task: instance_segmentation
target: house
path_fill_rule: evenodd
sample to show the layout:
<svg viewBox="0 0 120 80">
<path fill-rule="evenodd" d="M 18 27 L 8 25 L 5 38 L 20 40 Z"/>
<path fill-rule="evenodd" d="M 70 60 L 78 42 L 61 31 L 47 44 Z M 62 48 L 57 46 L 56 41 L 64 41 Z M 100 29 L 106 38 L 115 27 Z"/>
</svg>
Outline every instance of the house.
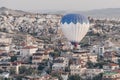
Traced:
<svg viewBox="0 0 120 80">
<path fill-rule="evenodd" d="M 12 38 L 8 38 L 4 36 L 3 35 L 0 39 L 0 43 L 5 44 L 11 44 L 12 40 Z"/>
<path fill-rule="evenodd" d="M 26 76 L 21 80 L 58 80 L 58 78 L 54 77 L 53 77 L 49 75 L 37 76 L 38 75 L 34 76 L 30 75 L 32 76 Z"/>
<path fill-rule="evenodd" d="M 104 53 L 104 60 L 106 61 L 110 61 L 115 63 L 119 63 L 118 62 L 119 57 L 116 56 L 117 53 L 112 51 L 108 51 Z"/>
<path fill-rule="evenodd" d="M 120 80 L 120 72 L 112 71 L 108 72 L 104 72 L 103 75 L 102 80 Z"/>
<path fill-rule="evenodd" d="M 100 75 L 99 74 L 104 72 L 104 70 L 102 69 L 86 69 L 85 72 L 85 76 L 92 78 L 96 76 L 96 75 Z"/>
<path fill-rule="evenodd" d="M 108 63 L 110 64 L 103 65 L 103 67 L 104 71 L 108 71 L 115 70 L 119 69 L 119 65 L 114 63 Z"/>
<path fill-rule="evenodd" d="M 18 73 L 19 75 L 19 67 L 21 66 L 21 62 L 17 61 L 15 62 L 10 63 L 12 64 L 11 67 L 15 69 L 17 75 Z"/>
<path fill-rule="evenodd" d="M 67 66 L 68 68 L 69 60 L 68 58 L 61 57 L 57 57 L 59 58 L 56 58 L 53 62 L 52 70 L 56 71 L 63 70 L 64 71 Z"/>
<path fill-rule="evenodd" d="M 4 51 L 9 52 L 10 50 L 10 45 L 6 44 L 0 44 L 0 50 L 6 50 Z"/>
<path fill-rule="evenodd" d="M 88 55 L 88 60 L 94 63 L 98 62 L 97 61 L 97 55 L 95 54 L 92 54 Z"/>
<path fill-rule="evenodd" d="M 35 53 L 33 53 L 32 58 L 32 62 L 33 64 L 37 64 L 41 63 L 44 59 L 49 59 L 49 54 L 44 50 L 40 50 L 42 51 L 39 51 Z"/>
<path fill-rule="evenodd" d="M 74 58 L 73 60 L 72 58 L 72 64 L 70 66 L 70 74 L 73 75 L 78 74 L 79 75 L 83 75 L 85 73 L 86 67 L 83 61 L 78 58 Z"/>
<path fill-rule="evenodd" d="M 13 68 L 14 70 L 15 68 L 16 74 L 19 74 L 19 67 L 21 66 L 21 62 L 8 62 L 2 61 L 4 62 L 0 62 L 0 69 L 9 71 L 9 70 Z"/>
<path fill-rule="evenodd" d="M 70 74 L 72 75 L 76 75 L 75 74 L 81 75 L 85 73 L 86 67 L 82 67 L 82 65 L 78 64 L 80 65 L 75 64 L 77 65 L 70 65 L 70 72 L 71 70 Z"/>
<path fill-rule="evenodd" d="M 74 52 L 73 57 L 78 57 L 82 60 L 86 62 L 88 61 L 88 54 L 90 54 L 89 51 L 83 51 L 85 50 L 82 51 Z"/>
<path fill-rule="evenodd" d="M 104 50 L 105 52 L 104 46 L 100 45 L 95 45 L 90 49 L 91 51 L 91 53 L 98 54 L 99 56 L 103 56 Z"/>
<path fill-rule="evenodd" d="M 34 46 L 26 46 L 21 49 L 20 50 L 20 55 L 23 57 L 30 56 L 38 50 L 38 48 Z"/>
<path fill-rule="evenodd" d="M 9 78 L 10 74 L 11 73 L 6 72 L 2 72 L 4 73 L 0 74 L 0 77 L 7 78 Z"/>
</svg>

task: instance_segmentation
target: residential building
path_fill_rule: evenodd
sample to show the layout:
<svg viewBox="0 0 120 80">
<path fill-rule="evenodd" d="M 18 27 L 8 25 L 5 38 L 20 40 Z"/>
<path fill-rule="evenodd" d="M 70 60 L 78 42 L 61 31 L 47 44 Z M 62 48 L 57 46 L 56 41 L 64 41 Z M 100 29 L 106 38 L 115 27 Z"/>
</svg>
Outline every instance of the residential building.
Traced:
<svg viewBox="0 0 120 80">
<path fill-rule="evenodd" d="M 57 58 L 53 61 L 52 70 L 59 71 L 59 70 L 63 70 L 64 71 L 67 66 L 68 68 L 69 60 L 70 59 L 63 57 L 59 57 Z"/>
<path fill-rule="evenodd" d="M 21 49 L 20 50 L 20 55 L 23 57 L 30 56 L 38 50 L 38 48 L 34 46 L 27 46 Z"/>
<path fill-rule="evenodd" d="M 119 65 L 114 63 L 108 63 L 110 64 L 103 65 L 103 67 L 104 71 L 108 71 L 115 70 L 119 69 Z"/>
<path fill-rule="evenodd" d="M 92 78 L 100 74 L 101 73 L 105 72 L 104 71 L 103 69 L 86 69 L 85 72 L 85 77 L 89 77 Z"/>
<path fill-rule="evenodd" d="M 88 56 L 88 60 L 94 63 L 97 63 L 97 55 L 95 54 L 91 54 L 89 55 Z"/>
<path fill-rule="evenodd" d="M 41 51 L 34 53 L 33 52 L 32 58 L 32 62 L 33 64 L 37 64 L 41 63 L 44 59 L 49 59 L 49 55 L 46 51 L 45 53 L 45 50 L 41 50 Z"/>
<path fill-rule="evenodd" d="M 111 71 L 112 72 L 105 72 L 104 71 L 102 80 L 120 80 L 120 73 L 119 72 L 115 72 Z"/>
<path fill-rule="evenodd" d="M 78 58 L 75 58 L 72 60 L 72 64 L 70 66 L 70 74 L 73 75 L 78 74 L 79 75 L 83 75 L 85 73 L 86 67 L 84 63 L 84 61 L 83 61 Z"/>
</svg>

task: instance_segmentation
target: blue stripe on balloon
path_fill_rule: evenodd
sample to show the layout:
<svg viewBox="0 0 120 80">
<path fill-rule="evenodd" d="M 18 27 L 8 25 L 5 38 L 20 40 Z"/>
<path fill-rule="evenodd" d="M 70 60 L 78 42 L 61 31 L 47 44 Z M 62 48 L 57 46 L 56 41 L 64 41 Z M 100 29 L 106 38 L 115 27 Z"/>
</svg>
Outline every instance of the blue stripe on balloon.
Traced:
<svg viewBox="0 0 120 80">
<path fill-rule="evenodd" d="M 87 23 L 85 24 L 89 23 L 88 19 L 82 15 L 78 14 L 68 14 L 64 16 L 63 16 L 61 20 L 61 23 L 64 24 L 65 23 L 70 24 L 71 22 L 75 24 L 78 23 L 82 23 L 80 24 Z"/>
</svg>

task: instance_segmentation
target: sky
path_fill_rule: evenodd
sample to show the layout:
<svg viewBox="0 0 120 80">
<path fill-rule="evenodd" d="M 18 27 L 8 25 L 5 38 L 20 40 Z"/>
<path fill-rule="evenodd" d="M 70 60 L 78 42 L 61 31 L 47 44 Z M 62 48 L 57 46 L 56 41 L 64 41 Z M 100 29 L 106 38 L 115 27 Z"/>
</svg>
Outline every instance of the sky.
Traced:
<svg viewBox="0 0 120 80">
<path fill-rule="evenodd" d="M 120 8 L 120 0 L 0 0 L 0 7 L 6 7 L 12 9 L 25 10 L 29 11 L 28 10 L 32 11 L 43 10 L 73 10 L 84 11 L 96 9 L 111 8 Z"/>
</svg>

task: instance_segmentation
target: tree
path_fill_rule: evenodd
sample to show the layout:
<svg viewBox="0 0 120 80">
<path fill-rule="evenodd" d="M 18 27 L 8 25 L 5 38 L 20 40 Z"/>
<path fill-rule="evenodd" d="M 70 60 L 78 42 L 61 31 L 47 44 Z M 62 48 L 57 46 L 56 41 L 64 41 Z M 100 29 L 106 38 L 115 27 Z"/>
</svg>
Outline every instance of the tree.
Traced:
<svg viewBox="0 0 120 80">
<path fill-rule="evenodd" d="M 120 67 L 120 59 L 118 59 L 118 64 Z"/>
<path fill-rule="evenodd" d="M 10 78 L 4 78 L 4 80 L 10 80 Z"/>
<path fill-rule="evenodd" d="M 100 74 L 92 78 L 94 79 L 91 80 L 102 80 L 102 73 L 100 73 Z"/>
<path fill-rule="evenodd" d="M 51 76 L 53 77 L 57 77 L 58 79 L 59 80 L 63 80 L 63 79 L 60 74 L 61 73 L 52 73 Z"/>
<path fill-rule="evenodd" d="M 3 71 L 4 70 L 0 69 L 0 73 L 3 73 Z"/>
<path fill-rule="evenodd" d="M 102 66 L 108 63 L 109 62 L 98 62 L 100 63 L 95 63 L 94 67 L 97 67 L 101 69 L 104 67 Z"/>
<path fill-rule="evenodd" d="M 11 62 L 13 62 L 17 60 L 17 56 L 11 56 Z"/>
<path fill-rule="evenodd" d="M 30 67 L 30 68 L 27 69 L 25 73 L 27 75 L 31 75 L 34 71 L 34 69 Z"/>
<path fill-rule="evenodd" d="M 35 70 L 31 67 L 27 68 L 23 66 L 19 68 L 19 73 L 22 74 L 31 75 Z"/>
<path fill-rule="evenodd" d="M 90 61 L 88 61 L 87 64 L 88 68 L 93 68 L 94 66 L 94 64 Z"/>
<path fill-rule="evenodd" d="M 41 64 L 38 66 L 38 70 L 42 70 L 46 67 L 45 66 Z"/>
<path fill-rule="evenodd" d="M 16 73 L 15 70 L 15 68 L 11 68 L 10 71 L 11 76 L 12 75 Z"/>
<path fill-rule="evenodd" d="M 3 28 L 2 32 L 3 31 L 4 32 L 8 32 L 6 28 Z"/>
<path fill-rule="evenodd" d="M 49 75 L 51 73 L 52 69 L 51 68 L 47 69 L 46 73 L 47 72 Z"/>
<path fill-rule="evenodd" d="M 73 75 L 69 76 L 68 80 L 82 80 L 82 78 L 78 75 Z"/>
<path fill-rule="evenodd" d="M 32 64 L 32 56 L 30 56 L 29 59 L 29 63 Z"/>
<path fill-rule="evenodd" d="M 65 67 L 65 72 L 70 72 L 70 67 Z"/>
<path fill-rule="evenodd" d="M 22 65 L 19 69 L 19 74 L 25 74 L 25 73 L 27 70 L 27 68 L 23 66 Z"/>
<path fill-rule="evenodd" d="M 23 76 L 15 76 L 16 80 L 22 80 Z"/>
<path fill-rule="evenodd" d="M 51 52 L 50 54 L 53 58 L 58 57 L 60 56 L 60 52 Z"/>
<path fill-rule="evenodd" d="M 96 36 L 100 37 L 100 33 L 96 33 Z"/>
</svg>

